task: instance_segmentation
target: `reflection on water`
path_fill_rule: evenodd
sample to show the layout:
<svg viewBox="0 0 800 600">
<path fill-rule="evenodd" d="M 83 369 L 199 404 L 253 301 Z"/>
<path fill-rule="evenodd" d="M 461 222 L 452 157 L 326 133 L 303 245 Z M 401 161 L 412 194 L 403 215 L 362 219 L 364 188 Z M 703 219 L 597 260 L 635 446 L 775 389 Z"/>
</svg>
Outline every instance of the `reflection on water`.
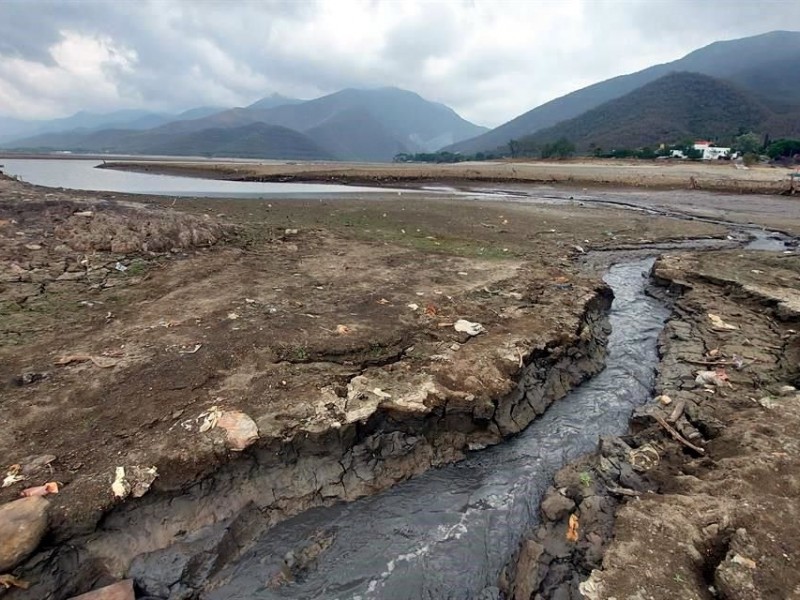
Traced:
<svg viewBox="0 0 800 600">
<path fill-rule="evenodd" d="M 256 197 L 293 194 L 316 194 L 376 192 L 396 191 L 380 188 L 320 184 L 226 181 L 129 172 L 94 168 L 104 161 L 75 159 L 64 160 L 54 159 L 0 159 L 5 174 L 18 177 L 24 181 L 41 186 L 70 189 L 173 196 L 234 197 Z"/>
</svg>

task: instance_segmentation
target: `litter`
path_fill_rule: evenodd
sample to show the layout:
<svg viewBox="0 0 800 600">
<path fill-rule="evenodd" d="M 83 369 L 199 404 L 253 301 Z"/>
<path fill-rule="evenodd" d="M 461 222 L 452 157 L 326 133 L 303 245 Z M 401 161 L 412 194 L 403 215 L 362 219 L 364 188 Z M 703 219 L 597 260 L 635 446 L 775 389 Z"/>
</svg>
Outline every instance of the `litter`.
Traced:
<svg viewBox="0 0 800 600">
<path fill-rule="evenodd" d="M 657 466 L 660 462 L 660 454 L 657 448 L 650 444 L 645 444 L 633 450 L 629 454 L 629 462 L 634 469 L 640 471 L 647 471 Z"/>
<path fill-rule="evenodd" d="M 566 539 L 571 542 L 577 542 L 579 535 L 579 521 L 577 515 L 574 513 L 569 516 L 568 526 L 566 534 Z"/>
<path fill-rule="evenodd" d="M 193 346 L 193 348 L 189 349 L 179 349 L 177 353 L 185 355 L 190 354 L 195 354 L 202 346 L 202 345 L 198 343 Z"/>
<path fill-rule="evenodd" d="M 116 359 L 110 357 L 90 355 L 88 354 L 75 354 L 64 356 L 55 361 L 55 365 L 68 365 L 74 362 L 82 362 L 91 361 L 96 366 L 102 368 L 111 368 L 117 365 L 119 361 Z"/>
<path fill-rule="evenodd" d="M 227 314 L 227 318 L 230 320 L 234 320 L 239 319 L 239 314 L 235 312 L 231 312 Z"/>
<path fill-rule="evenodd" d="M 390 304 L 390 301 L 384 298 L 381 298 L 381 299 L 377 301 L 377 303 L 382 305 L 386 305 Z"/>
<path fill-rule="evenodd" d="M 419 305 L 415 303 L 411 303 L 406 306 L 409 308 L 413 311 L 415 311 L 419 309 Z"/>
<path fill-rule="evenodd" d="M 21 465 L 15 464 L 10 467 L 5 476 L 2 483 L 1 488 L 5 488 L 25 479 L 25 476 L 21 474 Z"/>
<path fill-rule="evenodd" d="M 73 212 L 73 216 L 81 217 L 92 218 L 94 214 L 93 211 L 79 211 L 74 213 Z"/>
<path fill-rule="evenodd" d="M 428 316 L 434 316 L 438 313 L 438 309 L 437 308 L 433 303 L 428 303 L 426 306 L 425 310 L 425 314 Z"/>
<path fill-rule="evenodd" d="M 382 399 L 387 399 L 391 398 L 391 395 L 381 389 L 376 387 L 372 391 L 372 393 Z"/>
<path fill-rule="evenodd" d="M 219 419 L 222 415 L 222 411 L 216 406 L 212 406 L 209 410 L 200 414 L 197 419 L 198 422 L 202 421 L 198 430 L 202 433 L 207 431 L 215 427 Z"/>
<path fill-rule="evenodd" d="M 116 498 L 123 499 L 130 495 L 135 498 L 141 497 L 147 492 L 158 475 L 156 467 L 142 467 L 138 466 L 128 467 L 127 473 L 125 467 L 119 466 L 115 470 L 115 478 L 111 485 L 112 492 Z"/>
<path fill-rule="evenodd" d="M 719 387 L 721 387 L 727 384 L 729 388 L 732 387 L 729 381 L 729 379 L 724 369 L 718 369 L 715 371 L 699 371 L 696 376 L 695 382 L 700 385 L 713 385 Z"/>
<path fill-rule="evenodd" d="M 350 333 L 351 333 L 351 329 L 348 326 L 340 324 L 341 325 L 337 325 L 336 332 L 341 335 L 346 335 Z"/>
<path fill-rule="evenodd" d="M 59 487 L 57 482 L 48 482 L 47 484 L 32 487 L 22 490 L 20 495 L 24 497 L 39 496 L 45 496 L 49 494 L 57 494 L 59 491 Z"/>
<path fill-rule="evenodd" d="M 466 333 L 470 336 L 475 336 L 486 331 L 484 327 L 481 324 L 463 319 L 460 319 L 455 322 L 454 327 L 456 331 Z"/>
<path fill-rule="evenodd" d="M 128 267 L 118 261 L 114 266 L 115 270 L 119 271 L 120 272 L 124 272 L 128 270 Z"/>
<path fill-rule="evenodd" d="M 724 322 L 717 314 L 708 313 L 708 317 L 714 327 L 719 329 L 728 330 L 739 330 L 738 326 Z"/>
</svg>

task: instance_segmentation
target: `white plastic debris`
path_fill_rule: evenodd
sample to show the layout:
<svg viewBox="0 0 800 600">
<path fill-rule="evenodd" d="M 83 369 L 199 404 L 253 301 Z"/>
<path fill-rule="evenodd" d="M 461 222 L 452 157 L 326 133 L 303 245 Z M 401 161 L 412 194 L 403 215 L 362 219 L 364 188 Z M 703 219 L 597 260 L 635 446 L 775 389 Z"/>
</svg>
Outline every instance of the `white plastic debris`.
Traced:
<svg viewBox="0 0 800 600">
<path fill-rule="evenodd" d="M 715 314 L 709 313 L 707 315 L 713 326 L 719 329 L 730 330 L 738 330 L 738 326 L 724 322 L 722 318 Z"/>
<path fill-rule="evenodd" d="M 475 336 L 486 331 L 484 327 L 480 324 L 475 322 L 471 322 L 465 319 L 458 319 L 454 325 L 455 331 L 466 333 L 470 336 Z"/>
<path fill-rule="evenodd" d="M 116 270 L 120 272 L 124 272 L 128 270 L 128 267 L 121 263 L 122 262 L 117 261 L 114 267 L 115 269 Z"/>
</svg>

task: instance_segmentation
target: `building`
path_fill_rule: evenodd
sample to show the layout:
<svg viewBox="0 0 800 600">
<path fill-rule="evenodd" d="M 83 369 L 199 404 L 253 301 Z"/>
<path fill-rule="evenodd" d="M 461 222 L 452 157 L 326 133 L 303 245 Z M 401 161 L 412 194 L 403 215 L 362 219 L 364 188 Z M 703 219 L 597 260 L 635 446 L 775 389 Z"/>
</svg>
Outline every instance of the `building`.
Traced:
<svg viewBox="0 0 800 600">
<path fill-rule="evenodd" d="M 721 147 L 713 146 L 711 142 L 703 140 L 699 140 L 694 143 L 693 150 L 703 151 L 702 160 L 712 160 L 729 159 L 731 155 L 731 147 Z"/>
</svg>

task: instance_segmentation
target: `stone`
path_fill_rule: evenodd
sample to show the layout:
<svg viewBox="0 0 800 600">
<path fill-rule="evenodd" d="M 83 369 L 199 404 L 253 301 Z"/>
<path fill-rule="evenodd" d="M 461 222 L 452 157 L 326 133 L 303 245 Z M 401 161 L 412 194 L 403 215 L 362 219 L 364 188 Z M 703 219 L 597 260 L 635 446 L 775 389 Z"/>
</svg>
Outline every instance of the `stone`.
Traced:
<svg viewBox="0 0 800 600">
<path fill-rule="evenodd" d="M 0 573 L 9 572 L 32 553 L 38 545 L 47 529 L 48 523 L 47 511 L 49 504 L 47 500 L 41 497 L 34 496 L 13 501 L 0 507 Z"/>
<path fill-rule="evenodd" d="M 794 386 L 788 385 L 783 385 L 779 390 L 779 395 L 782 396 L 789 396 L 794 395 L 797 391 L 797 390 Z"/>
<path fill-rule="evenodd" d="M 81 595 L 70 598 L 69 600 L 135 600 L 132 579 L 127 579 Z"/>
<path fill-rule="evenodd" d="M 259 437 L 258 429 L 254 421 L 249 416 L 242 412 L 238 411 L 225 411 L 217 421 L 216 426 L 225 430 L 230 449 L 234 451 L 242 451 L 254 443 Z"/>
<path fill-rule="evenodd" d="M 575 508 L 575 502 L 555 490 L 551 490 L 546 496 L 541 505 L 542 514 L 550 521 L 558 521 L 562 519 L 572 512 Z"/>
<path fill-rule="evenodd" d="M 539 564 L 539 560 L 545 548 L 540 544 L 529 539 L 522 544 L 517 562 L 516 571 L 514 596 L 514 600 L 529 600 L 538 589 L 541 579 Z"/>
</svg>

